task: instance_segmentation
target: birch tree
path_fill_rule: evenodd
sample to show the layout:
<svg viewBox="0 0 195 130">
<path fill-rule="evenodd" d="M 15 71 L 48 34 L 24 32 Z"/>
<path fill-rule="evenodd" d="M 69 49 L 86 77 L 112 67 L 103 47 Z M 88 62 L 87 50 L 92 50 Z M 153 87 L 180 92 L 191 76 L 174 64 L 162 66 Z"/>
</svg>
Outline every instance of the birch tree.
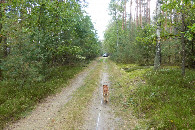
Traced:
<svg viewBox="0 0 195 130">
<path fill-rule="evenodd" d="M 124 8 L 125 12 L 125 31 L 126 29 L 126 25 L 127 27 L 126 22 L 126 5 L 127 1 L 125 0 L 124 6 L 125 10 Z"/>
<path fill-rule="evenodd" d="M 142 2 L 143 1 L 139 0 L 139 23 L 141 27 L 142 25 Z"/>
<path fill-rule="evenodd" d="M 182 51 L 182 76 L 185 76 L 185 40 L 184 36 L 185 30 L 185 25 L 184 10 L 184 4 L 182 0 L 182 7 L 181 14 L 182 18 L 181 33 L 181 37 Z"/>
<path fill-rule="evenodd" d="M 161 63 L 161 49 L 160 42 L 161 44 L 160 39 L 161 39 L 160 35 L 160 31 L 161 27 L 160 28 L 161 24 L 160 21 L 161 7 L 161 0 L 158 0 L 157 2 L 156 9 L 157 23 L 157 28 L 156 33 L 157 37 L 156 52 L 156 53 L 154 61 L 154 68 L 155 70 L 159 68 Z"/>
<path fill-rule="evenodd" d="M 136 0 L 136 9 L 135 7 L 136 13 L 136 26 L 138 26 L 138 0 Z"/>
</svg>

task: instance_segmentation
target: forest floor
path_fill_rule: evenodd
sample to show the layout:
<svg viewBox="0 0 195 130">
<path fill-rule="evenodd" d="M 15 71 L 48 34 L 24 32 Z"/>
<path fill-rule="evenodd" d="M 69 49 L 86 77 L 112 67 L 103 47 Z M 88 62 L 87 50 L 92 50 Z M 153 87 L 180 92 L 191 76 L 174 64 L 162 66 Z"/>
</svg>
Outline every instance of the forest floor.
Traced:
<svg viewBox="0 0 195 130">
<path fill-rule="evenodd" d="M 24 118 L 12 124 L 5 128 L 7 130 L 30 130 L 37 129 L 41 130 L 50 129 L 87 129 L 91 130 L 96 129 L 96 130 L 109 129 L 120 129 L 123 127 L 125 127 L 124 122 L 120 117 L 115 114 L 116 107 L 113 107 L 111 102 L 105 103 L 103 102 L 102 89 L 102 84 L 107 84 L 109 87 L 110 95 L 112 95 L 112 91 L 113 89 L 109 80 L 110 76 L 108 71 L 107 58 L 100 58 L 95 61 L 87 68 L 76 76 L 76 77 L 71 80 L 70 84 L 59 93 L 53 96 L 46 98 L 42 103 L 38 104 L 36 108 L 28 115 Z M 133 119 L 129 122 L 135 122 L 135 118 Z"/>
</svg>

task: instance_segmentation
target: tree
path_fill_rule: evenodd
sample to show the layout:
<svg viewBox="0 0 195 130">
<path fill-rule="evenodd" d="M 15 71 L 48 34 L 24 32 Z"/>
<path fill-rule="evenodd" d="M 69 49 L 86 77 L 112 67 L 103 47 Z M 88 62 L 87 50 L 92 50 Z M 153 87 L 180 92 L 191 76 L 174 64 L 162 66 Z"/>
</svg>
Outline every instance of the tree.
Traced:
<svg viewBox="0 0 195 130">
<path fill-rule="evenodd" d="M 121 30 L 121 28 L 116 28 L 124 24 L 123 14 L 125 7 L 120 3 L 112 0 L 115 6 L 112 6 L 111 10 L 116 13 L 111 13 L 113 20 L 108 27 L 105 33 L 105 39 L 104 43 L 112 55 L 111 57 L 116 61 L 120 62 L 135 62 L 141 64 L 151 64 L 151 61 L 154 65 L 154 69 L 158 69 L 162 64 L 172 64 L 176 65 L 181 64 L 182 66 L 182 73 L 185 73 L 185 66 L 192 67 L 194 66 L 194 56 L 195 26 L 194 22 L 195 16 L 195 5 L 193 1 L 187 0 L 179 0 L 178 1 L 172 0 L 165 0 L 167 1 L 159 0 L 157 2 L 156 15 L 151 23 L 150 20 L 150 0 L 135 0 L 136 4 L 135 13 L 135 21 L 131 20 L 131 0 L 130 3 L 130 18 L 129 20 L 130 26 L 128 26 L 126 31 Z M 142 15 L 141 11 L 144 7 L 144 16 L 142 22 L 140 23 Z M 157 45 L 155 50 L 154 45 Z M 156 33 L 153 31 L 156 30 Z M 120 8 L 123 7 L 123 9 Z"/>
<path fill-rule="evenodd" d="M 185 12 L 184 11 L 184 4 L 182 1 L 182 7 L 181 14 L 182 18 L 180 19 L 182 19 L 181 32 L 181 37 L 182 51 L 182 76 L 185 76 L 185 41 L 184 37 L 185 29 L 185 17 L 184 19 L 185 15 L 184 17 Z"/>
<path fill-rule="evenodd" d="M 194 2 L 193 2 L 190 0 L 182 0 L 174 1 L 170 0 L 168 1 L 163 3 L 163 11 L 166 12 L 167 16 L 167 18 L 165 18 L 165 23 L 167 23 L 167 27 L 170 27 L 170 31 L 166 30 L 163 35 L 169 38 L 165 38 L 166 41 L 174 39 L 174 41 L 170 41 L 169 43 L 171 43 L 175 42 L 174 49 L 175 49 L 174 54 L 175 62 L 181 64 L 181 70 L 183 77 L 185 74 L 185 66 L 192 67 L 193 67 L 193 56 L 194 54 L 192 50 L 193 50 L 194 46 L 193 42 L 194 40 L 194 32 L 189 28 L 193 26 L 194 20 L 194 6 L 195 8 Z M 170 60 L 171 56 L 169 53 L 169 58 Z M 182 44 L 177 44 L 180 42 Z M 171 46 L 169 48 L 171 51 Z M 173 27 L 173 32 L 172 30 Z"/>
<path fill-rule="evenodd" d="M 5 11 L 4 10 L 4 6 L 5 0 L 0 0 L 0 33 L 1 31 L 0 38 L 0 50 L 2 47 L 2 54 L 0 54 L 1 57 L 6 57 L 7 55 L 7 50 L 6 39 L 7 39 L 5 35 L 2 34 L 2 30 L 3 26 L 2 24 L 3 20 L 3 15 Z M 1 68 L 2 60 L 0 57 L 0 80 L 2 80 L 2 69 Z"/>
<path fill-rule="evenodd" d="M 139 3 L 138 5 L 138 0 L 136 0 L 136 10 L 135 8 L 136 12 L 136 26 L 140 25 L 139 24 L 138 15 L 138 7 Z"/>
<path fill-rule="evenodd" d="M 161 26 L 160 28 L 161 24 L 160 21 L 161 7 L 161 0 L 158 0 L 157 2 L 156 9 L 157 14 L 156 12 L 157 20 L 157 32 L 156 30 L 157 37 L 156 52 L 155 58 L 154 61 L 154 68 L 155 70 L 159 68 L 161 63 L 161 51 L 160 42 L 161 44 L 160 40 L 161 40 L 160 34 L 160 30 Z"/>
<path fill-rule="evenodd" d="M 5 35 L 7 39 L 6 45 L 8 45 L 10 50 L 11 50 L 9 55 L 5 57 L 1 58 L 1 68 L 4 69 L 0 71 L 5 75 L 5 78 L 15 80 L 22 86 L 27 83 L 32 83 L 37 81 L 46 80 L 47 75 L 49 72 L 51 67 L 55 67 L 55 66 L 72 64 L 78 62 L 95 58 L 99 53 L 100 48 L 99 47 L 100 43 L 98 40 L 96 32 L 91 21 L 90 17 L 85 15 L 80 2 L 72 0 L 63 2 L 61 1 L 45 1 L 47 0 L 37 1 L 28 0 L 24 1 L 8 1 L 5 5 L 11 9 L 5 13 L 3 19 L 1 19 L 1 23 L 3 23 L 1 27 L 1 36 Z M 2 46 L 3 40 L 1 40 L 1 52 L 5 46 Z"/>
<path fill-rule="evenodd" d="M 139 24 L 142 28 L 142 0 L 139 0 Z"/>
</svg>

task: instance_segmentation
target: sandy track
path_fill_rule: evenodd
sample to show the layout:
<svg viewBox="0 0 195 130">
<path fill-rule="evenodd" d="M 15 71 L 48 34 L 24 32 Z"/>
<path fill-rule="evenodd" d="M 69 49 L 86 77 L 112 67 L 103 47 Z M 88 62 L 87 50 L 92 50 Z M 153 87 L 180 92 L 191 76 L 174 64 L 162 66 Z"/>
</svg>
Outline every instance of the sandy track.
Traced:
<svg viewBox="0 0 195 130">
<path fill-rule="evenodd" d="M 84 80 L 93 68 L 97 65 L 96 61 L 94 61 L 94 62 L 90 64 L 90 66 L 80 73 L 74 78 L 70 81 L 70 84 L 59 93 L 54 96 L 49 96 L 51 97 L 46 98 L 44 102 L 37 105 L 36 109 L 32 111 L 32 113 L 28 116 L 26 118 L 22 119 L 4 129 L 7 130 L 35 130 L 46 129 L 47 124 L 52 120 L 52 118 L 56 116 L 59 111 L 71 98 L 72 93 L 78 88 L 82 86 L 84 84 Z"/>
<path fill-rule="evenodd" d="M 109 75 L 107 72 L 107 66 L 105 62 L 105 57 L 104 60 L 104 65 L 102 70 L 101 71 L 101 81 L 98 88 L 95 92 L 92 100 L 88 107 L 88 110 L 86 110 L 86 114 L 84 115 L 88 115 L 85 118 L 85 123 L 82 129 L 89 130 L 109 130 L 118 129 L 119 123 L 120 125 L 120 120 L 119 118 L 115 118 L 114 113 L 110 105 L 112 103 L 104 103 L 103 100 L 103 87 L 102 89 L 103 84 L 107 84 L 110 87 L 109 76 Z M 108 89 L 112 90 L 111 89 L 111 88 Z"/>
</svg>

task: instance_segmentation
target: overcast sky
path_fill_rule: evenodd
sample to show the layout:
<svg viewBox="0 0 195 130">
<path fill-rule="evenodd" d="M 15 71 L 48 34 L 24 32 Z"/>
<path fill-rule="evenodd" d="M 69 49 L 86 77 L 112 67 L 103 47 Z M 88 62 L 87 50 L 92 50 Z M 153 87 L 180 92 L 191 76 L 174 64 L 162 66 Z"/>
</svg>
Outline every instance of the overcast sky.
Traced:
<svg viewBox="0 0 195 130">
<path fill-rule="evenodd" d="M 95 28 L 97 30 L 98 34 L 100 40 L 103 40 L 104 32 L 106 29 L 106 27 L 111 19 L 111 17 L 109 15 L 109 11 L 108 9 L 110 0 L 86 0 L 87 4 L 88 2 L 88 7 L 86 8 L 85 9 L 89 15 L 90 15 Z M 156 5 L 156 0 L 151 0 L 150 4 L 151 8 L 151 18 L 153 15 L 153 13 L 155 9 Z M 133 6 L 132 13 L 133 13 L 136 13 L 135 12 L 135 0 L 133 0 Z M 130 10 L 129 3 L 127 3 L 127 12 L 129 15 Z M 134 18 L 134 14 L 133 14 L 133 15 Z"/>
</svg>

